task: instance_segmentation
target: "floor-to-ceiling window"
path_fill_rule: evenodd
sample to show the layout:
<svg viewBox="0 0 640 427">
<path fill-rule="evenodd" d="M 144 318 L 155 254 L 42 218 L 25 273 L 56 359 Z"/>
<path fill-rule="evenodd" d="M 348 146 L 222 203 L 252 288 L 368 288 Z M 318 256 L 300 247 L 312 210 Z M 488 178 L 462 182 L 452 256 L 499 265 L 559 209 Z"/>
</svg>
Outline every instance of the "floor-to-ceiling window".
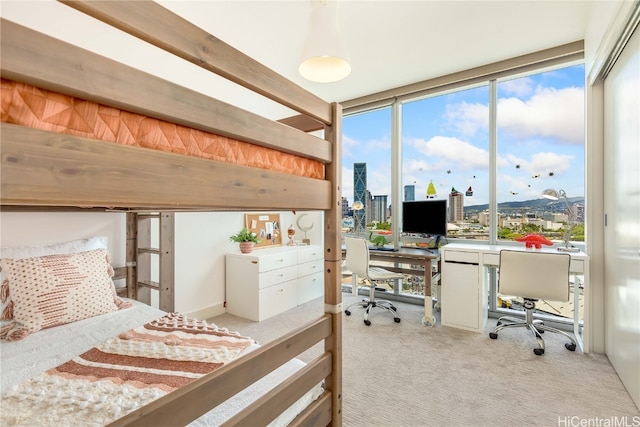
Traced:
<svg viewBox="0 0 640 427">
<path fill-rule="evenodd" d="M 489 204 L 489 142 L 488 116 L 489 90 L 486 84 L 478 87 L 468 88 L 404 103 L 402 109 L 402 149 L 403 159 L 402 181 L 404 188 L 414 188 L 415 200 L 439 199 L 446 200 L 448 205 L 448 215 L 447 238 L 488 239 L 488 223 L 479 215 Z"/>
<path fill-rule="evenodd" d="M 373 230 L 385 228 L 390 219 L 389 211 L 391 190 L 391 109 L 387 107 L 345 117 L 343 121 L 343 147 L 342 151 L 343 163 L 342 167 L 343 221 L 342 227 L 344 232 L 357 234 L 368 239 Z"/>
<path fill-rule="evenodd" d="M 585 176 L 584 69 L 583 64 L 499 81 L 497 82 L 497 166 L 498 240 L 512 240 L 525 234 L 532 233 L 542 234 L 552 241 L 562 242 L 566 231 L 571 232 L 570 241 L 584 242 L 584 190 Z M 544 191 L 550 189 L 567 196 L 554 201 L 540 197 Z"/>
<path fill-rule="evenodd" d="M 497 81 L 497 162 L 496 196 L 497 200 L 497 239 L 501 242 L 512 241 L 525 235 L 533 233 L 542 235 L 558 246 L 582 246 L 584 239 L 585 150 L 584 93 L 584 66 L 581 64 Z M 571 291 L 580 293 L 578 308 L 574 306 L 572 297 L 569 302 L 541 301 L 537 304 L 538 311 L 560 321 L 573 318 L 574 310 L 579 310 L 579 318 L 583 319 L 582 288 L 573 281 Z M 490 301 L 492 308 L 499 312 L 503 309 L 521 309 L 522 300 L 500 294 L 499 288 L 494 285 Z M 553 199 L 547 199 L 541 195 L 552 194 Z"/>
<path fill-rule="evenodd" d="M 546 65 L 537 70 L 527 67 L 527 72 L 502 73 L 483 82 L 474 77 L 467 86 L 456 83 L 454 88 L 434 89 L 391 99 L 388 104 L 400 109 L 401 114 L 393 115 L 390 106 L 361 113 L 344 118 L 343 194 L 348 200 L 345 205 L 353 204 L 354 164 L 366 163 L 370 203 L 376 195 L 393 199 L 393 191 L 401 191 L 399 200 L 447 199 L 449 213 L 446 239 L 440 243 L 462 239 L 472 242 L 476 240 L 516 244 L 515 239 L 529 233 L 540 233 L 559 246 L 567 236 L 571 246 L 584 247 L 584 182 L 584 65 L 574 57 L 572 61 L 562 64 Z M 401 153 L 400 184 L 398 189 L 391 187 L 390 147 L 397 147 Z M 406 282 L 395 293 L 420 294 L 420 287 Z M 498 310 L 503 301 L 494 285 L 489 306 Z M 554 201 L 540 197 L 545 190 L 555 190 L 559 198 Z M 391 128 L 399 128 L 398 141 L 381 138 L 381 134 L 391 137 Z M 372 180 L 369 175 L 375 163 L 376 171 L 382 171 L 381 180 Z M 398 205 L 389 221 L 400 221 L 402 213 Z M 370 234 L 375 223 L 367 220 L 366 235 Z M 396 244 L 406 244 L 401 228 Z M 421 244 L 413 233 L 408 244 Z M 427 245 L 431 236 L 420 236 Z M 348 230 L 349 219 L 347 215 L 343 227 Z M 378 156 L 387 157 L 379 164 Z M 371 144 L 385 142 L 380 146 Z"/>
</svg>

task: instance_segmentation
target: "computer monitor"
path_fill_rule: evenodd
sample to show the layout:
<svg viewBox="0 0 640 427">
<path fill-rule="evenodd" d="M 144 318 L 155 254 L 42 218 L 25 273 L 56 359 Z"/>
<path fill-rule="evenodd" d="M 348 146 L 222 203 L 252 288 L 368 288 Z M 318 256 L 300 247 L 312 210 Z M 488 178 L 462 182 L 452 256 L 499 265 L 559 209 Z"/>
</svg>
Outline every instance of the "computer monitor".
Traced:
<svg viewBox="0 0 640 427">
<path fill-rule="evenodd" d="M 407 201 L 403 202 L 402 211 L 402 229 L 403 233 L 408 233 L 428 235 L 436 238 L 435 248 L 438 248 L 438 242 L 441 237 L 446 237 L 447 231 L 447 200 L 431 199 L 422 201 Z"/>
</svg>

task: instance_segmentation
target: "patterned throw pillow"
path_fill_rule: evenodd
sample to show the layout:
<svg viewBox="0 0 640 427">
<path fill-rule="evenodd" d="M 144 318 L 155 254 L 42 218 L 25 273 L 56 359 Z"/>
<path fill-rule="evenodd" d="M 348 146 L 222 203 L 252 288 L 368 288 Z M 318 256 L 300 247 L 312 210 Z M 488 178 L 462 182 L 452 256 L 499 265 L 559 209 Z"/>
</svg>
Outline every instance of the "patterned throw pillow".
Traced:
<svg viewBox="0 0 640 427">
<path fill-rule="evenodd" d="M 0 261 L 5 258 L 16 259 L 21 259 L 58 254 L 67 254 L 83 252 L 101 248 L 108 249 L 108 240 L 106 236 L 99 236 L 74 240 L 46 245 L 27 246 L 17 247 L 4 247 L 0 248 Z M 0 305 L 1 309 L 0 320 L 0 324 L 13 319 L 13 302 L 10 295 L 10 285 L 5 273 L 0 267 Z"/>
<path fill-rule="evenodd" d="M 114 311 L 119 309 L 111 276 L 113 271 L 108 261 L 108 253 L 106 249 L 99 249 L 75 254 L 53 255 L 21 259 L 2 259 L 2 268 L 6 273 L 11 284 L 11 295 L 14 303 L 13 310 L 14 321 L 0 329 L 0 338 L 8 340 L 19 340 L 38 330 L 72 322 Z"/>
</svg>

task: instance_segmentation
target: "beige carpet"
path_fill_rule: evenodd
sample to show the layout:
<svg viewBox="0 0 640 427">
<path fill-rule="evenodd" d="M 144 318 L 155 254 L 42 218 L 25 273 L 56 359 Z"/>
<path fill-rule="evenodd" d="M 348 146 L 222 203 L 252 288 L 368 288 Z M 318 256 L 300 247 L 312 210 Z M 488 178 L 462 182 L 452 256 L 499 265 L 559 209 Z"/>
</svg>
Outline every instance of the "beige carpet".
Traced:
<svg viewBox="0 0 640 427">
<path fill-rule="evenodd" d="M 422 326 L 422 306 L 397 303 L 398 311 L 402 318 L 401 323 L 394 323 L 391 315 L 380 312 L 371 317 L 372 326 L 364 326 L 361 309 L 356 308 L 351 316 L 343 316 L 343 425 L 356 427 L 367 426 L 520 426 L 640 425 L 640 414 L 605 355 L 574 353 L 564 349 L 564 339 L 553 334 L 545 333 L 546 353 L 542 356 L 533 355 L 533 339 L 523 330 L 502 331 L 497 341 L 488 338 L 489 327 L 496 323 L 492 318 L 485 333 L 479 334 L 437 325 L 431 328 Z M 250 336 L 265 343 L 319 315 L 322 311 L 322 300 L 318 299 L 263 322 L 253 322 L 227 314 L 210 319 L 216 323 Z M 302 360 L 309 361 L 321 351 L 320 344 L 299 356 Z M 348 294 L 343 294 L 344 305 L 359 300 Z"/>
</svg>

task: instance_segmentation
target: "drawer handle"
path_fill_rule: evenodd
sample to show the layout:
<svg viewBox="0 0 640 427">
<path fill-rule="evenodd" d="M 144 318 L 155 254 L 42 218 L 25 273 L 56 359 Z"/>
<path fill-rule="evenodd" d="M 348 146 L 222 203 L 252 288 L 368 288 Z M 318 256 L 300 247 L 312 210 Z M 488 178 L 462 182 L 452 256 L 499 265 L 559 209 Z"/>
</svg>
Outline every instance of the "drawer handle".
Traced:
<svg viewBox="0 0 640 427">
<path fill-rule="evenodd" d="M 258 264 L 258 261 L 256 260 L 252 260 L 251 263 L 256 264 Z"/>
<path fill-rule="evenodd" d="M 282 292 L 285 290 L 283 289 L 278 289 L 277 292 Z"/>
<path fill-rule="evenodd" d="M 276 277 L 281 278 L 285 276 L 282 274 L 280 274 Z"/>
<path fill-rule="evenodd" d="M 277 259 L 279 260 L 275 260 L 278 262 L 284 262 L 284 259 Z"/>
</svg>

